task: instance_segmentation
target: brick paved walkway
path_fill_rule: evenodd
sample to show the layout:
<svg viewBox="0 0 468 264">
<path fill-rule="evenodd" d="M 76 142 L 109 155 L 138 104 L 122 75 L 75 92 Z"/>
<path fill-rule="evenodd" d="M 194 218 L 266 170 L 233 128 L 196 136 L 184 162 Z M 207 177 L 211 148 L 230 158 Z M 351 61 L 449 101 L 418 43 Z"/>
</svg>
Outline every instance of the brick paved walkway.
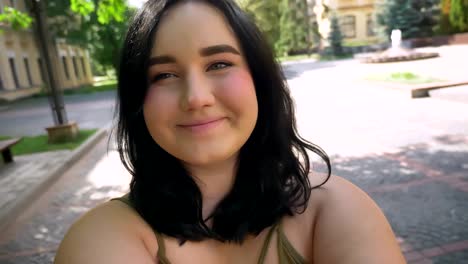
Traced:
<svg viewBox="0 0 468 264">
<path fill-rule="evenodd" d="M 66 150 L 19 156 L 14 157 L 15 162 L 0 166 L 0 220 L 7 216 L 13 208 L 23 201 L 18 201 L 18 197 L 24 198 L 25 194 L 32 192 L 33 187 L 43 184 L 48 178 L 50 172 L 56 170 L 68 159 L 72 152 Z"/>
<path fill-rule="evenodd" d="M 397 235 L 407 260 L 411 264 L 429 263 L 440 264 L 468 264 L 468 188 L 468 136 L 453 135 L 439 138 L 431 143 L 410 145 L 396 152 L 356 157 L 332 157 L 334 174 L 342 176 L 354 182 L 370 194 L 384 211 Z M 102 140 L 96 148 L 68 171 L 58 183 L 45 196 L 44 201 L 31 211 L 30 216 L 10 228 L 4 240 L 0 240 L 0 262 L 4 264 L 35 263 L 52 263 L 56 248 L 70 224 L 76 220 L 81 214 L 100 203 L 125 193 L 130 178 L 121 165 L 117 153 L 111 150 L 107 155 L 106 140 Z"/>
<path fill-rule="evenodd" d="M 384 211 L 398 237 L 408 263 L 418 264 L 422 263 L 447 264 L 468 264 L 468 136 L 458 135 L 449 135 L 428 143 L 411 145 L 401 149 L 397 152 L 352 158 L 348 157 L 344 158 L 334 157 L 334 174 L 342 176 L 352 181 L 369 193 Z"/>
</svg>

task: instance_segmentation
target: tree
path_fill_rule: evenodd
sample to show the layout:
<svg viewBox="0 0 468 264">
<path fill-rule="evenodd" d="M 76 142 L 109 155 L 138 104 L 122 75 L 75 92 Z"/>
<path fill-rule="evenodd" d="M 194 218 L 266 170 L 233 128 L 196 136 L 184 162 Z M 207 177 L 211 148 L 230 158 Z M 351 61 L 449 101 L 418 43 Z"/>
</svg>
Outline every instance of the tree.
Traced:
<svg viewBox="0 0 468 264">
<path fill-rule="evenodd" d="M 265 35 L 272 46 L 279 38 L 280 31 L 279 26 L 279 19 L 280 15 L 279 8 L 279 0 L 237 0 L 239 5 L 246 13 L 250 15 L 257 25 Z"/>
<path fill-rule="evenodd" d="M 330 21 L 330 32 L 328 38 L 329 45 L 329 49 L 328 53 L 329 53 L 334 56 L 340 56 L 344 55 L 344 53 L 342 45 L 343 38 L 339 24 L 338 18 L 337 18 L 336 14 L 332 14 Z"/>
<path fill-rule="evenodd" d="M 128 26 L 128 17 L 132 17 L 135 10 L 129 7 L 124 0 L 49 0 L 47 8 L 50 28 L 54 38 L 64 38 L 68 43 L 79 45 L 86 48 L 90 51 L 93 61 L 105 69 L 112 68 L 117 69 L 121 46 L 125 32 Z"/>
<path fill-rule="evenodd" d="M 420 37 L 428 37 L 433 36 L 435 26 L 437 25 L 440 18 L 440 5 L 439 0 L 412 0 L 411 5 L 412 9 L 417 11 L 421 15 L 421 19 L 417 25 L 419 30 L 415 36 Z"/>
<path fill-rule="evenodd" d="M 296 46 L 294 32 L 294 27 L 295 27 L 294 23 L 293 14 L 294 10 L 291 9 L 289 0 L 281 0 L 279 6 L 281 13 L 279 23 L 280 32 L 278 41 L 275 44 L 275 49 L 280 56 L 287 56 L 289 52 Z"/>
<path fill-rule="evenodd" d="M 451 0 L 441 0 L 440 5 L 440 13 L 439 20 L 438 24 L 436 28 L 436 32 L 440 34 L 451 34 L 457 32 L 457 29 L 450 23 L 449 16 L 451 5 Z"/>
<path fill-rule="evenodd" d="M 33 20 L 28 14 L 22 12 L 10 7 L 6 6 L 5 6 L 3 11 L 4 12 L 0 14 L 0 26 L 10 26 L 13 30 L 17 30 L 26 29 L 30 27 Z"/>
<path fill-rule="evenodd" d="M 468 30 L 468 1 L 466 0 L 452 0 L 450 7 L 449 18 L 450 23 L 456 28 L 461 31 L 465 31 Z"/>
<path fill-rule="evenodd" d="M 400 29 L 402 32 L 402 38 L 408 38 L 420 36 L 418 35 L 420 23 L 421 23 L 423 19 L 423 15 L 412 7 L 412 0 L 384 0 L 382 4 L 378 6 L 377 21 L 378 25 L 382 26 L 384 37 L 389 38 L 392 30 L 396 29 Z"/>
</svg>

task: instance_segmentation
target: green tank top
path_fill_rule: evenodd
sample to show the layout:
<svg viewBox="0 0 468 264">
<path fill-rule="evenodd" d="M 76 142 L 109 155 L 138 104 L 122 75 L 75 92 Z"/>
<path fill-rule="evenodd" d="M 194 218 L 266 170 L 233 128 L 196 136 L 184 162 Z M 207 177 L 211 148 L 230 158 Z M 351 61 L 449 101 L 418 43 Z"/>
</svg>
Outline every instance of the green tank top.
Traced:
<svg viewBox="0 0 468 264">
<path fill-rule="evenodd" d="M 267 254 L 270 242 L 273 235 L 276 231 L 277 237 L 277 248 L 278 252 L 279 264 L 304 264 L 306 263 L 302 256 L 296 251 L 287 238 L 284 233 L 282 229 L 281 221 L 277 222 L 279 223 L 274 224 L 268 233 L 263 244 L 257 264 L 262 264 L 265 262 L 265 258 Z M 159 263 L 164 264 L 171 264 L 171 262 L 167 259 L 165 249 L 165 245 L 163 235 L 158 232 L 154 230 L 158 245 L 159 249 L 158 248 L 157 256 Z M 127 195 L 117 198 L 111 199 L 120 201 L 124 203 L 133 209 L 134 208 L 131 203 L 129 199 Z"/>
</svg>

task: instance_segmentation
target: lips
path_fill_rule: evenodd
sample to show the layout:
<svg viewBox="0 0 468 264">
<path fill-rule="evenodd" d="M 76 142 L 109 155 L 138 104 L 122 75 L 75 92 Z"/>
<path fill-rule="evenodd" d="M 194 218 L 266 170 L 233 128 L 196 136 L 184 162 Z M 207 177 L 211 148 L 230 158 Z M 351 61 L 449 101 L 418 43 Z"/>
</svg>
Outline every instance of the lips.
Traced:
<svg viewBox="0 0 468 264">
<path fill-rule="evenodd" d="M 192 132 L 201 132 L 206 131 L 217 126 L 218 125 L 222 122 L 224 118 L 211 118 L 213 119 L 208 119 L 202 120 L 192 121 L 178 125 L 180 127 L 188 130 Z"/>
</svg>

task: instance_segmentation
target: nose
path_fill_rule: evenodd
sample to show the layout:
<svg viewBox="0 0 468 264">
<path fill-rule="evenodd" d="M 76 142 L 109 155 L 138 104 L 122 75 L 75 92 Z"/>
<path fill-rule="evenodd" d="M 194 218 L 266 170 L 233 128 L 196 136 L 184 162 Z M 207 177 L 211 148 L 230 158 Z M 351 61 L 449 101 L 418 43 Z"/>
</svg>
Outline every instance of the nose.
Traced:
<svg viewBox="0 0 468 264">
<path fill-rule="evenodd" d="M 202 74 L 196 73 L 192 73 L 186 78 L 185 82 L 185 86 L 184 93 L 181 100 L 181 105 L 183 110 L 188 111 L 200 110 L 201 109 L 213 105 L 215 102 L 215 97 L 213 94 L 213 89 L 212 85 L 210 81 L 207 77 Z"/>
</svg>

